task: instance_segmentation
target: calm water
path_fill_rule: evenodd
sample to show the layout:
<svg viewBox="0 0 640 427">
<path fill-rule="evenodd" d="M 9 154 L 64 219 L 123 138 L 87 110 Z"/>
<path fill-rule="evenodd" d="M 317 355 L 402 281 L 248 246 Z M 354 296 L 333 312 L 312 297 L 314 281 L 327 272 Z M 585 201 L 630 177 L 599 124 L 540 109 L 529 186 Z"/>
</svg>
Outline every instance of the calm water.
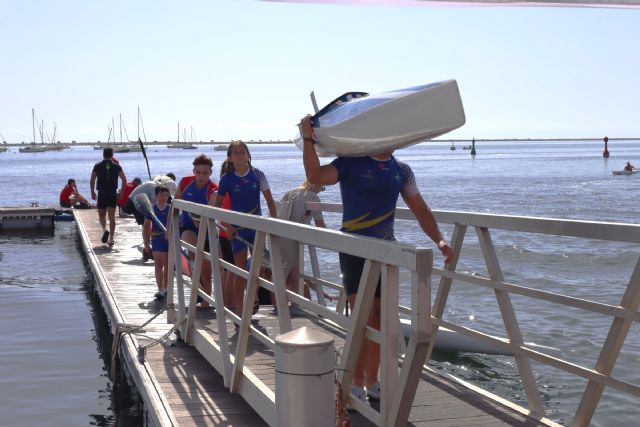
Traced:
<svg viewBox="0 0 640 427">
<path fill-rule="evenodd" d="M 7 331 L 12 331 L 0 352 L 0 411 L 5 425 L 135 425 L 141 421 L 137 400 L 121 384 L 115 392 L 106 372 L 110 342 L 103 313 L 97 307 L 90 280 L 83 265 L 73 224 L 57 223 L 54 235 L 0 236 L 0 303 Z M 601 143 L 583 142 L 560 143 L 556 142 L 479 143 L 477 157 L 472 160 L 467 150 L 449 151 L 449 143 L 429 143 L 398 151 L 396 155 L 412 166 L 423 194 L 433 209 L 636 223 L 638 176 L 611 176 L 611 170 L 621 169 L 626 161 L 640 164 L 640 141 L 613 142 L 609 160 L 603 160 Z M 499 232 L 492 234 L 507 281 L 556 292 L 618 304 L 639 253 L 638 245 L 579 241 L 575 239 Z M 27 204 L 33 201 L 56 204 L 58 193 L 69 177 L 75 178 L 82 194 L 89 194 L 89 177 L 93 163 L 99 160 L 101 152 L 86 148 L 47 153 L 23 154 L 14 149 L 0 155 L 0 206 Z M 565 359 L 592 367 L 611 322 L 596 315 L 586 316 L 584 312 L 513 298 L 525 340 L 560 348 Z M 516 401 L 524 399 L 512 358 L 439 354 L 435 365 Z M 470 324 L 486 332 L 505 335 L 493 292 L 456 282 L 450 297 L 445 318 Z M 290 146 L 251 146 L 254 165 L 265 171 L 276 199 L 304 178 L 300 152 Z M 533 364 L 550 417 L 564 424 L 570 420 L 586 383 L 556 370 Z M 216 169 L 225 155 L 207 146 L 201 151 L 177 150 L 151 147 L 148 153 L 152 175 L 171 171 L 180 176 L 190 173 L 193 156 L 202 151 L 213 157 Z M 640 413 L 639 400 L 607 390 L 592 423 L 601 426 L 634 425 Z M 640 341 L 636 325 L 631 330 L 614 374 L 639 385 Z M 486 275 L 473 232 L 469 232 L 457 270 Z M 140 153 L 116 154 L 128 178 L 148 176 Z M 398 239 L 428 245 L 427 239 L 410 224 L 397 222 Z M 323 275 L 336 280 L 337 260 L 328 254 L 321 254 Z M 339 202 L 338 188 L 330 188 L 320 195 L 323 201 Z M 339 217 L 327 217 L 329 227 L 338 228 Z M 443 226 L 449 237 L 452 228 Z"/>
</svg>

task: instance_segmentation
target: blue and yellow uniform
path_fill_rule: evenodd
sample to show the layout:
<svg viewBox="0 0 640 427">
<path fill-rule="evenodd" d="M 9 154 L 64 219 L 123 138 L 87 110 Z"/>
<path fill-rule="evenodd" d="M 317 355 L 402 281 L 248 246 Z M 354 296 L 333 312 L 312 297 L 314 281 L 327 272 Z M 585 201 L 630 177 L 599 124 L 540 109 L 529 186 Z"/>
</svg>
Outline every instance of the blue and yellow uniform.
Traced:
<svg viewBox="0 0 640 427">
<path fill-rule="evenodd" d="M 146 218 L 151 221 L 152 226 L 151 237 L 152 252 L 168 252 L 168 242 L 165 233 L 157 223 L 152 218 L 150 214 Z M 152 207 L 155 215 L 158 219 L 166 228 L 168 220 L 168 216 L 171 208 L 171 204 L 167 203 L 164 209 L 160 209 L 156 203 Z"/>
<path fill-rule="evenodd" d="M 399 195 L 410 196 L 419 192 L 415 181 L 415 177 L 410 167 L 392 156 L 386 160 L 380 160 L 367 156 L 354 158 L 340 157 L 334 160 L 331 164 L 336 168 L 340 185 L 343 208 L 343 214 L 342 231 L 359 235 L 389 240 L 395 240 L 394 229 L 394 222 L 396 206 Z M 362 258 L 340 253 L 340 263 L 343 276 L 343 281 L 348 295 L 356 294 L 364 262 Z M 381 295 L 379 286 L 375 296 Z"/>
<path fill-rule="evenodd" d="M 231 210 L 256 215 L 261 215 L 260 193 L 269 190 L 269 186 L 266 178 L 262 171 L 256 168 L 250 167 L 247 173 L 242 176 L 237 175 L 235 172 L 226 173 L 220 180 L 218 194 L 223 197 L 228 194 L 231 201 Z M 253 244 L 255 236 L 254 230 L 236 226 L 239 236 Z M 234 254 L 245 248 L 246 244 L 234 238 L 231 243 Z"/>
</svg>

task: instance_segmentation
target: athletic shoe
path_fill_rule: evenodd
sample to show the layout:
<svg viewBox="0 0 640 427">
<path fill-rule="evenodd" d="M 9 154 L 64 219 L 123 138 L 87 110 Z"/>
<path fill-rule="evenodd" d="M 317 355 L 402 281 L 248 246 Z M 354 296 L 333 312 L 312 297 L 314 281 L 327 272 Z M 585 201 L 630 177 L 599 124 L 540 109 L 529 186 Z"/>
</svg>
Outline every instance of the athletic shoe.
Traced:
<svg viewBox="0 0 640 427">
<path fill-rule="evenodd" d="M 109 231 L 108 230 L 104 230 L 103 234 L 101 239 L 102 243 L 107 243 L 109 235 Z"/>
<path fill-rule="evenodd" d="M 380 400 L 380 384 L 378 380 L 371 385 L 366 387 L 367 395 L 370 399 L 376 400 Z"/>
<path fill-rule="evenodd" d="M 355 385 L 352 385 L 350 390 L 350 394 L 365 404 L 365 405 L 370 406 L 369 402 L 367 399 L 367 395 L 364 387 Z M 350 405 L 347 405 L 347 409 L 351 410 L 352 409 Z"/>
<path fill-rule="evenodd" d="M 153 260 L 153 255 L 151 250 L 143 250 L 143 260 L 145 261 L 149 260 Z"/>
<path fill-rule="evenodd" d="M 258 313 L 260 306 L 258 299 L 256 297 L 256 300 L 255 300 L 252 312 L 252 315 L 256 315 L 254 314 Z"/>
<path fill-rule="evenodd" d="M 163 299 L 164 297 L 164 293 L 161 291 L 157 291 L 154 295 L 155 298 L 158 299 Z"/>
</svg>

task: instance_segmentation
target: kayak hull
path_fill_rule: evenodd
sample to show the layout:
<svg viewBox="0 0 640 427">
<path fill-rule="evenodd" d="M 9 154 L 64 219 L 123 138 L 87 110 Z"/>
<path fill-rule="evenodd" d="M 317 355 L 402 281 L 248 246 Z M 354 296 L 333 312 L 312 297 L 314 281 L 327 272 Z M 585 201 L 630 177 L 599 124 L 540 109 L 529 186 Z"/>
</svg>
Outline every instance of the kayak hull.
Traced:
<svg viewBox="0 0 640 427">
<path fill-rule="evenodd" d="M 316 150 L 319 156 L 339 156 L 352 157 L 368 155 L 391 151 L 440 136 L 464 125 L 466 119 L 457 83 L 454 79 L 427 85 L 360 97 L 343 102 L 331 109 L 331 104 L 319 112 L 312 120 Z M 301 149 L 301 138 L 297 138 L 296 143 Z"/>
</svg>

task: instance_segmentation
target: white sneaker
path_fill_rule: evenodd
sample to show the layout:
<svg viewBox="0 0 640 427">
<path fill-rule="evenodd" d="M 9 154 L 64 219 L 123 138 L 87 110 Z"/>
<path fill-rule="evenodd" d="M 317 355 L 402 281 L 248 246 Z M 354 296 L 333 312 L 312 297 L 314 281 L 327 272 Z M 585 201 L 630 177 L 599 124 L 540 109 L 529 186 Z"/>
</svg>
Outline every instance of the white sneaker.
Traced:
<svg viewBox="0 0 640 427">
<path fill-rule="evenodd" d="M 376 400 L 380 400 L 380 384 L 378 380 L 371 385 L 366 387 L 367 396 L 371 399 Z"/>
<path fill-rule="evenodd" d="M 367 399 L 367 395 L 364 387 L 355 385 L 352 385 L 350 391 L 350 395 L 354 397 L 362 402 L 366 405 L 368 406 L 370 405 Z M 351 405 L 347 405 L 347 409 L 352 410 Z"/>
</svg>

